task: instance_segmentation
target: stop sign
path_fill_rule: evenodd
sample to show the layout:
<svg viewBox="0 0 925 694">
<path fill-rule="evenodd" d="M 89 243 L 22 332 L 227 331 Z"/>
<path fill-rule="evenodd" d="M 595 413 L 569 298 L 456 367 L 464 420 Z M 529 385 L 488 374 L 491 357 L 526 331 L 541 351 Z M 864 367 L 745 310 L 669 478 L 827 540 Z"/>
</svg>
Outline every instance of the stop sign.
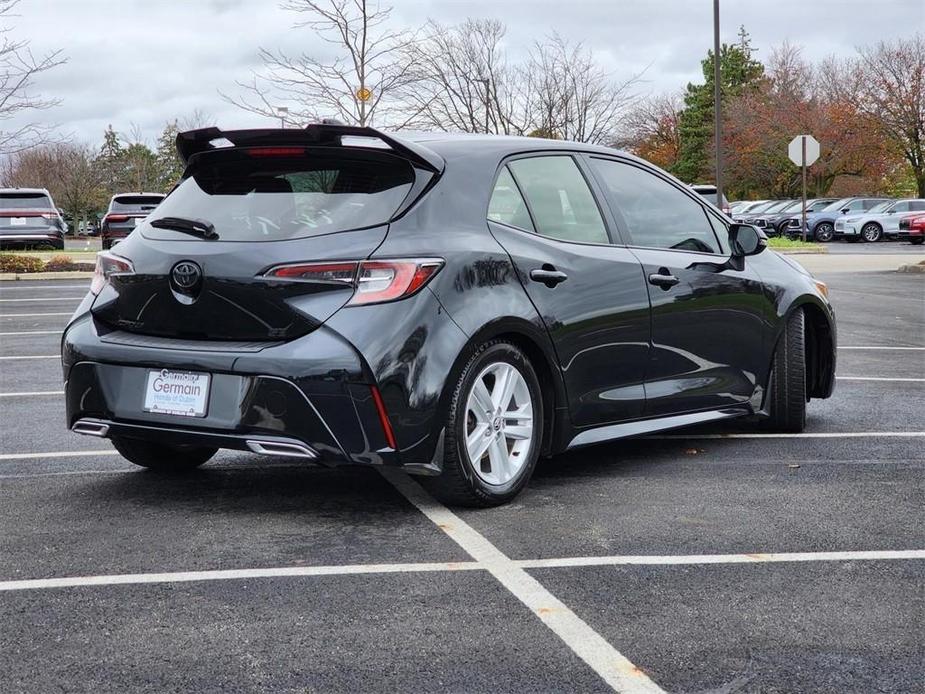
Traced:
<svg viewBox="0 0 925 694">
<path fill-rule="evenodd" d="M 818 159 L 820 152 L 820 143 L 811 135 L 798 135 L 789 143 L 788 150 L 788 154 L 791 161 L 798 166 L 804 165 L 808 166 L 814 163 Z M 803 141 L 805 138 L 805 144 L 806 162 L 803 161 Z"/>
</svg>

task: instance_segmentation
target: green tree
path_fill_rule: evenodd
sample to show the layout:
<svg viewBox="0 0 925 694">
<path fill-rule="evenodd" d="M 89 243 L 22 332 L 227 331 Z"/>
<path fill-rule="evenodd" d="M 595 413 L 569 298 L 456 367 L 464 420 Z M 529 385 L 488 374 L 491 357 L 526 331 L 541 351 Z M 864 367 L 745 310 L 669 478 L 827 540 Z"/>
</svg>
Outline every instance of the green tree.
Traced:
<svg viewBox="0 0 925 694">
<path fill-rule="evenodd" d="M 118 134 L 114 130 L 111 123 L 104 132 L 104 140 L 95 161 L 95 167 L 98 173 L 98 179 L 109 195 L 116 193 L 121 186 L 124 179 L 124 158 L 125 152 Z"/>
<path fill-rule="evenodd" d="M 155 158 L 155 178 L 157 191 L 166 193 L 174 186 L 183 174 L 184 167 L 177 153 L 175 141 L 180 128 L 179 122 L 175 120 L 165 124 L 164 129 L 157 140 L 154 154 Z"/>
<path fill-rule="evenodd" d="M 713 145 L 714 97 L 714 52 L 709 50 L 706 58 L 701 62 L 705 84 L 688 84 L 684 97 L 684 105 L 679 121 L 680 150 L 678 159 L 671 171 L 681 179 L 691 183 L 702 180 L 712 180 L 715 157 Z M 720 50 L 721 96 L 723 103 L 760 86 L 764 77 L 764 65 L 754 57 L 748 33 L 741 26 L 738 43 L 731 45 L 723 43 Z"/>
</svg>

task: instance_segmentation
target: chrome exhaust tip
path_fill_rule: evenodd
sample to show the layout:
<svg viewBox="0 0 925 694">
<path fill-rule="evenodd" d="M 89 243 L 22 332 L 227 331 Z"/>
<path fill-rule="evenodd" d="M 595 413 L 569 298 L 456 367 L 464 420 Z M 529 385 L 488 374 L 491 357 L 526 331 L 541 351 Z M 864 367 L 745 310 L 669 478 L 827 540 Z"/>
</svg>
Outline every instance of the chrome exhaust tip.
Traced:
<svg viewBox="0 0 925 694">
<path fill-rule="evenodd" d="M 77 421 L 72 427 L 72 431 L 79 434 L 98 437 L 106 437 L 109 431 L 109 425 L 95 421 L 82 419 Z"/>
<path fill-rule="evenodd" d="M 251 451 L 258 454 L 283 456 L 310 459 L 314 459 L 318 457 L 317 453 L 305 445 L 298 443 L 267 441 L 249 440 L 245 443 Z"/>
</svg>

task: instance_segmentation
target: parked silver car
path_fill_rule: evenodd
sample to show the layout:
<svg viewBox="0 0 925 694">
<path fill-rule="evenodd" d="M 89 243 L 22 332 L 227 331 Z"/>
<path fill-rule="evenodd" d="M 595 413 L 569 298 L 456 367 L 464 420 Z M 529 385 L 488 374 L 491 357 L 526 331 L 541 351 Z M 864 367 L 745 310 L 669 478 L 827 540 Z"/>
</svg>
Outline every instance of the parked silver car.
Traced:
<svg viewBox="0 0 925 694">
<path fill-rule="evenodd" d="M 900 236 L 899 221 L 907 212 L 925 211 L 925 199 L 905 199 L 892 202 L 882 203 L 861 214 L 847 215 L 835 221 L 835 236 L 844 238 L 850 241 L 862 240 L 866 242 L 875 242 L 887 237 Z"/>
</svg>

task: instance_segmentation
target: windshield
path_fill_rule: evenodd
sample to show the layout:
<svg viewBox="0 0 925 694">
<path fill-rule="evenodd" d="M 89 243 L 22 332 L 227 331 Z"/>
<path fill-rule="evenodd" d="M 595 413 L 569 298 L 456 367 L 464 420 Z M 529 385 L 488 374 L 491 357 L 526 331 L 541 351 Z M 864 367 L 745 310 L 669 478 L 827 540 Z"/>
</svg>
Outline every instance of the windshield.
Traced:
<svg viewBox="0 0 925 694">
<path fill-rule="evenodd" d="M 779 201 L 771 203 L 768 207 L 765 208 L 761 211 L 768 213 L 776 212 L 780 211 L 792 203 L 788 200 L 786 201 Z"/>
<path fill-rule="evenodd" d="M 823 211 L 832 211 L 839 210 L 850 202 L 853 199 L 849 197 L 850 198 L 844 198 L 833 202 L 823 209 Z"/>
<path fill-rule="evenodd" d="M 45 193 L 0 193 L 0 209 L 54 209 L 51 200 Z"/>
<path fill-rule="evenodd" d="M 867 211 L 868 214 L 873 213 L 885 212 L 894 205 L 897 204 L 893 201 L 885 201 L 874 206 Z"/>
<path fill-rule="evenodd" d="M 782 211 L 787 212 L 802 211 L 802 201 L 800 200 L 792 203 L 786 206 Z M 806 205 L 809 207 L 809 200 Z"/>
<path fill-rule="evenodd" d="M 272 241 L 307 237 L 383 224 L 389 220 L 409 192 L 414 179 L 413 169 L 406 161 L 385 153 L 315 154 L 302 153 L 282 155 L 260 154 L 261 149 L 206 153 L 198 157 L 193 175 L 182 182 L 149 216 L 142 233 L 148 238 L 196 240 L 172 230 L 150 228 L 150 221 L 166 217 L 177 217 L 209 221 L 222 241 Z"/>
<path fill-rule="evenodd" d="M 761 201 L 763 202 L 752 203 L 742 211 L 744 212 L 751 213 L 755 213 L 760 212 L 764 210 L 771 205 L 771 201 Z"/>
</svg>

